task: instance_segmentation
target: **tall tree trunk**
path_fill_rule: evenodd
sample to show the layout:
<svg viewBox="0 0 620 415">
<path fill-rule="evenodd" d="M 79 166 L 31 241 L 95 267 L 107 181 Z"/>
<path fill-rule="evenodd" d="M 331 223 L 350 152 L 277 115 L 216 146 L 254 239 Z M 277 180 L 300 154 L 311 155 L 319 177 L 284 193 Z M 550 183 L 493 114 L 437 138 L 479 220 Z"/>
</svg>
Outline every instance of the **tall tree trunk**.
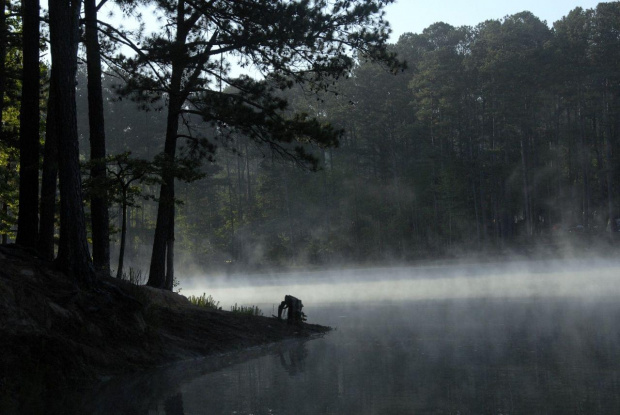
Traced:
<svg viewBox="0 0 620 415">
<path fill-rule="evenodd" d="M 253 203 L 253 194 L 251 180 L 250 164 L 250 160 L 248 146 L 247 141 L 245 144 L 245 149 L 244 156 L 245 162 L 246 182 L 247 190 L 246 188 L 247 196 L 247 200 L 248 212 L 251 208 Z"/>
<path fill-rule="evenodd" d="M 122 203 L 122 220 L 121 225 L 120 246 L 117 273 L 116 278 L 122 278 L 123 272 L 124 260 L 125 248 L 126 244 L 127 222 L 127 191 L 123 188 Z"/>
<path fill-rule="evenodd" d="M 0 142 L 4 142 L 3 114 L 4 104 L 4 96 L 6 88 L 6 60 L 8 35 L 6 21 L 6 10 L 7 0 L 0 0 Z M 8 214 L 8 205 L 5 201 L 2 205 L 2 210 L 6 217 Z M 8 241 L 8 234 L 3 232 L 1 242 L 5 245 Z"/>
<path fill-rule="evenodd" d="M 476 232 L 477 238 L 476 238 L 478 246 L 479 248 L 481 244 L 481 238 L 480 221 L 478 208 L 477 197 L 478 193 L 476 189 L 475 180 L 473 179 L 471 180 L 472 186 L 472 198 L 474 206 L 475 219 L 476 223 Z"/>
<path fill-rule="evenodd" d="M 176 153 L 177 134 L 179 122 L 179 114 L 183 100 L 178 92 L 171 94 L 168 109 L 166 137 L 164 150 L 165 160 L 162 170 L 162 183 L 159 196 L 157 219 L 150 266 L 148 285 L 153 287 L 162 288 L 172 287 L 173 275 L 173 255 L 174 223 L 174 204 L 175 194 L 174 161 Z M 180 71 L 173 70 L 172 91 L 179 91 L 181 83 Z"/>
<path fill-rule="evenodd" d="M 98 36 L 96 0 L 85 0 L 84 6 L 85 10 L 85 32 L 87 59 L 88 87 L 89 127 L 90 137 L 90 157 L 92 164 L 90 173 L 93 181 L 101 186 L 105 186 L 106 174 L 106 167 L 105 163 L 106 151 L 102 86 L 101 77 L 102 79 L 100 48 Z M 92 241 L 94 266 L 96 270 L 109 274 L 110 270 L 110 252 L 108 202 L 106 192 L 93 192 L 91 199 Z"/>
<path fill-rule="evenodd" d="M 166 277 L 165 284 L 164 288 L 172 292 L 174 284 L 174 263 L 175 221 L 174 222 L 175 214 L 175 207 L 174 200 L 171 206 L 171 210 L 170 217 L 172 218 L 169 225 L 168 235 L 166 243 Z"/>
<path fill-rule="evenodd" d="M 525 213 L 525 218 L 527 235 L 528 237 L 532 236 L 533 232 L 532 225 L 532 216 L 530 198 L 529 180 L 528 177 L 529 171 L 528 167 L 527 158 L 526 158 L 528 149 L 526 144 L 528 139 L 523 137 L 521 139 L 521 166 L 523 171 L 522 178 L 523 193 Z"/>
<path fill-rule="evenodd" d="M 6 20 L 6 8 L 7 0 L 0 0 L 0 142 L 4 142 L 4 129 L 2 128 L 3 122 L 4 96 L 6 88 L 6 60 L 7 50 L 8 34 Z"/>
<path fill-rule="evenodd" d="M 7 203 L 3 203 L 2 206 L 2 211 L 5 217 L 9 215 L 8 214 L 9 207 Z M 7 244 L 8 242 L 8 235 L 7 233 L 3 233 L 2 236 L 2 244 Z"/>
<path fill-rule="evenodd" d="M 172 69 L 170 83 L 166 135 L 164 149 L 164 164 L 162 168 L 162 179 L 155 232 L 150 267 L 148 285 L 154 287 L 172 290 L 174 279 L 174 251 L 175 181 L 174 167 L 175 161 L 180 112 L 187 95 L 182 86 L 184 64 L 182 51 L 186 41 L 188 29 L 185 24 L 185 4 L 184 0 L 179 0 L 177 6 L 177 20 L 176 25 L 177 31 L 174 50 L 172 52 Z"/>
<path fill-rule="evenodd" d="M 94 272 L 86 237 L 86 227 L 83 203 L 83 196 L 80 169 L 75 92 L 75 79 L 77 67 L 77 47 L 79 35 L 79 20 L 81 1 L 71 0 L 56 0 L 49 3 L 51 52 L 53 69 L 57 71 L 58 78 L 57 113 L 59 140 L 59 176 L 61 207 L 61 239 L 57 261 L 58 267 L 78 282 L 88 284 L 94 281 Z"/>
<path fill-rule="evenodd" d="M 291 211 L 291 203 L 290 201 L 289 190 L 288 173 L 284 165 L 281 170 L 284 187 L 284 191 L 286 207 L 287 219 L 289 229 L 291 253 L 293 258 L 293 263 L 296 264 L 297 253 L 295 241 L 294 229 Z"/>
<path fill-rule="evenodd" d="M 39 0 L 22 0 L 23 28 L 23 64 L 22 95 L 20 113 L 20 169 L 18 226 L 16 243 L 23 246 L 36 249 L 38 230 L 38 202 L 39 180 L 39 119 L 40 115 L 39 104 L 40 82 L 39 53 Z"/>
<path fill-rule="evenodd" d="M 563 191 L 562 184 L 562 159 L 560 149 L 561 138 L 560 121 L 561 114 L 560 105 L 560 98 L 558 94 L 556 105 L 555 134 L 555 140 L 554 144 L 555 154 L 554 160 L 556 165 L 555 166 L 554 172 L 556 176 L 556 185 L 555 206 L 556 204 L 554 219 L 551 224 L 558 223 L 558 222 L 563 223 L 564 217 L 563 211 L 561 207 L 561 200 Z"/>
<path fill-rule="evenodd" d="M 228 188 L 229 204 L 229 216 L 231 225 L 230 240 L 230 250 L 232 259 L 236 260 L 238 259 L 235 240 L 235 222 L 234 207 L 233 188 L 230 169 L 230 161 L 227 157 L 226 165 L 227 177 Z"/>
<path fill-rule="evenodd" d="M 55 223 L 56 201 L 58 166 L 58 135 L 57 106 L 58 93 L 57 90 L 57 70 L 52 68 L 50 80 L 50 87 L 47 108 L 46 131 L 41 187 L 40 212 L 40 222 L 38 244 L 38 251 L 40 256 L 48 260 L 54 259 L 54 239 Z"/>
<path fill-rule="evenodd" d="M 613 133 L 613 129 L 611 117 L 611 106 L 609 94 L 609 85 L 610 81 L 607 78 L 605 85 L 605 104 L 604 113 L 607 136 L 606 149 L 607 192 L 608 212 L 610 227 L 610 242 L 614 243 L 618 236 L 614 233 L 617 231 L 616 222 L 616 213 L 614 205 L 613 183 L 615 166 L 613 164 L 612 157 L 613 151 L 612 147 Z"/>
<path fill-rule="evenodd" d="M 236 200 L 237 216 L 237 221 L 240 226 L 243 222 L 245 207 L 249 205 L 249 201 L 244 197 L 245 193 L 244 178 L 243 174 L 244 170 L 241 165 L 243 155 L 239 152 L 236 156 L 237 172 L 237 187 L 235 195 Z"/>
<path fill-rule="evenodd" d="M 477 196 L 480 200 L 480 204 L 481 227 L 481 243 L 486 244 L 488 237 L 488 232 L 487 209 L 485 186 L 484 174 L 483 170 L 482 163 L 481 161 L 478 173 L 479 175 L 479 183 L 480 181 L 479 190 Z"/>
<path fill-rule="evenodd" d="M 590 152 L 589 147 L 586 142 L 586 134 L 585 117 L 583 107 L 580 101 L 579 113 L 578 115 L 579 119 L 580 148 L 580 161 L 583 178 L 582 184 L 583 188 L 582 203 L 582 214 L 581 223 L 584 227 L 585 231 L 589 229 L 590 208 L 590 195 L 589 174 Z"/>
</svg>

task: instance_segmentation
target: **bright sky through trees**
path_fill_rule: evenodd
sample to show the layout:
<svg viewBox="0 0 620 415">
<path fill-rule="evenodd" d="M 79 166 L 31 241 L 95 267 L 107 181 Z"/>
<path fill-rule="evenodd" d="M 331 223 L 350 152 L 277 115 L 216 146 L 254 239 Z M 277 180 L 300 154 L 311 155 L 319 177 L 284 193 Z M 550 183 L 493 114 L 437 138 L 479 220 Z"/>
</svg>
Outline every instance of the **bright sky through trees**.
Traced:
<svg viewBox="0 0 620 415">
<path fill-rule="evenodd" d="M 396 42 L 401 34 L 408 32 L 419 33 L 432 24 L 438 22 L 444 22 L 457 27 L 463 25 L 474 26 L 488 19 L 500 19 L 506 16 L 524 11 L 529 11 L 549 25 L 565 16 L 576 7 L 589 8 L 595 8 L 598 3 L 610 1 L 597 0 L 446 0 L 399 0 L 386 8 L 386 16 L 392 27 L 393 33 L 390 41 Z M 147 21 L 147 27 L 160 27 L 153 16 L 148 11 L 142 14 Z M 120 16 L 117 11 L 112 19 L 117 24 L 130 27 L 134 26 L 131 22 L 123 19 L 117 20 Z M 110 16 L 105 15 L 111 10 L 106 4 L 99 18 L 110 21 Z M 48 0 L 41 0 L 42 9 L 47 9 Z"/>
<path fill-rule="evenodd" d="M 391 23 L 393 31 L 392 41 L 396 42 L 401 34 L 407 32 L 420 33 L 432 24 L 438 22 L 443 22 L 456 26 L 474 26 L 488 19 L 500 19 L 506 16 L 524 11 L 529 11 L 542 20 L 546 20 L 549 25 L 565 16 L 576 7 L 589 8 L 595 8 L 598 3 L 608 1 L 590 0 L 467 0 L 399 0 L 386 8 L 387 20 Z"/>
</svg>

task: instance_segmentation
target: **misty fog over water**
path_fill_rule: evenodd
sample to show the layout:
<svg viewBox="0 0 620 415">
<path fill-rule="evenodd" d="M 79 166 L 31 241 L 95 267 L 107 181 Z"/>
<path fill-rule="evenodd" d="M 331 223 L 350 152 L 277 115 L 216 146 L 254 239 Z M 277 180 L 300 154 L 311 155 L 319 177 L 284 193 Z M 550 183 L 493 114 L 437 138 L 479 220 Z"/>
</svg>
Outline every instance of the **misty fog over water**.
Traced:
<svg viewBox="0 0 620 415">
<path fill-rule="evenodd" d="M 348 302 L 372 302 L 469 298 L 572 297 L 620 295 L 618 268 L 620 262 L 607 259 L 577 260 L 563 259 L 546 261 L 519 261 L 502 263 L 449 265 L 441 266 L 351 269 L 327 271 L 220 276 L 198 276 L 182 279 L 183 295 L 200 295 L 204 292 L 219 301 L 225 309 L 231 304 L 278 304 L 286 294 L 298 295 L 308 305 Z"/>
<path fill-rule="evenodd" d="M 396 414 L 419 413 L 444 414 L 607 414 L 620 412 L 620 318 L 619 265 L 617 261 L 551 261 L 497 265 L 396 268 L 235 277 L 195 280 L 190 291 L 211 294 L 226 310 L 229 304 L 258 304 L 267 316 L 286 293 L 302 298 L 309 322 L 333 326 L 336 330 L 319 339 L 286 342 L 261 349 L 182 364 L 155 375 L 145 375 L 122 386 L 127 399 L 107 399 L 106 393 L 117 394 L 114 388 L 99 390 L 97 402 L 110 402 L 133 413 L 198 414 Z M 98 407 L 98 413 L 105 413 L 106 405 Z M 139 392 L 127 392 L 127 384 Z"/>
</svg>

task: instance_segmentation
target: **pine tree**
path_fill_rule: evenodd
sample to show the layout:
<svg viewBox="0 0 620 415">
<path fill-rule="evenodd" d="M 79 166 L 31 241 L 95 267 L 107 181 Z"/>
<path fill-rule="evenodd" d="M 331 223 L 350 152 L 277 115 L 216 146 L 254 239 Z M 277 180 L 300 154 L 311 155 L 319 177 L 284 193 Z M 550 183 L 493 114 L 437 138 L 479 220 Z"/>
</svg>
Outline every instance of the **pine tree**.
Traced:
<svg viewBox="0 0 620 415">
<path fill-rule="evenodd" d="M 149 286 L 172 289 L 173 271 L 175 197 L 174 173 L 179 139 L 186 140 L 187 146 L 198 152 L 206 138 L 189 131 L 181 132 L 180 125 L 192 115 L 217 127 L 223 136 L 237 130 L 284 157 L 302 163 L 314 164 L 316 160 L 308 154 L 301 142 L 327 146 L 335 144 L 340 132 L 304 114 L 286 114 L 288 102 L 277 95 L 277 91 L 291 88 L 295 83 L 301 83 L 311 90 L 327 90 L 335 79 L 346 76 L 355 64 L 355 57 L 380 60 L 393 69 L 400 67 L 395 57 L 387 52 L 385 45 L 389 34 L 387 22 L 383 20 L 382 8 L 393 0 L 371 0 L 238 2 L 234 1 L 199 2 L 188 0 L 155 0 L 154 4 L 168 23 L 163 31 L 142 39 L 135 58 L 125 60 L 124 68 L 129 81 L 125 92 L 133 92 L 146 100 L 165 95 L 167 102 L 167 123 L 159 207 L 149 277 Z M 230 59 L 236 59 L 239 66 L 253 68 L 264 75 L 262 80 L 232 74 Z"/>
</svg>

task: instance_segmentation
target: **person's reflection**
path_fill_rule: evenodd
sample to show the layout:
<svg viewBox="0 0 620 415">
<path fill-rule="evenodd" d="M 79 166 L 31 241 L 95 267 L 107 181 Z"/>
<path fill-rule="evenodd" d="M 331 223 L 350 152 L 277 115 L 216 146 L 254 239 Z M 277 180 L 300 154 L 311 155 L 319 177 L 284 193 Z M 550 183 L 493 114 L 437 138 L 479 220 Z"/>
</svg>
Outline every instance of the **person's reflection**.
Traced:
<svg viewBox="0 0 620 415">
<path fill-rule="evenodd" d="M 290 376 L 294 376 L 299 373 L 303 373 L 305 369 L 305 365 L 304 361 L 308 354 L 305 343 L 301 342 L 295 347 L 288 348 L 286 351 L 280 351 L 279 353 L 280 363 L 288 373 Z"/>
<path fill-rule="evenodd" d="M 175 395 L 170 397 L 166 400 L 164 404 L 165 414 L 168 415 L 184 415 L 183 400 L 182 394 L 180 392 Z"/>
</svg>

